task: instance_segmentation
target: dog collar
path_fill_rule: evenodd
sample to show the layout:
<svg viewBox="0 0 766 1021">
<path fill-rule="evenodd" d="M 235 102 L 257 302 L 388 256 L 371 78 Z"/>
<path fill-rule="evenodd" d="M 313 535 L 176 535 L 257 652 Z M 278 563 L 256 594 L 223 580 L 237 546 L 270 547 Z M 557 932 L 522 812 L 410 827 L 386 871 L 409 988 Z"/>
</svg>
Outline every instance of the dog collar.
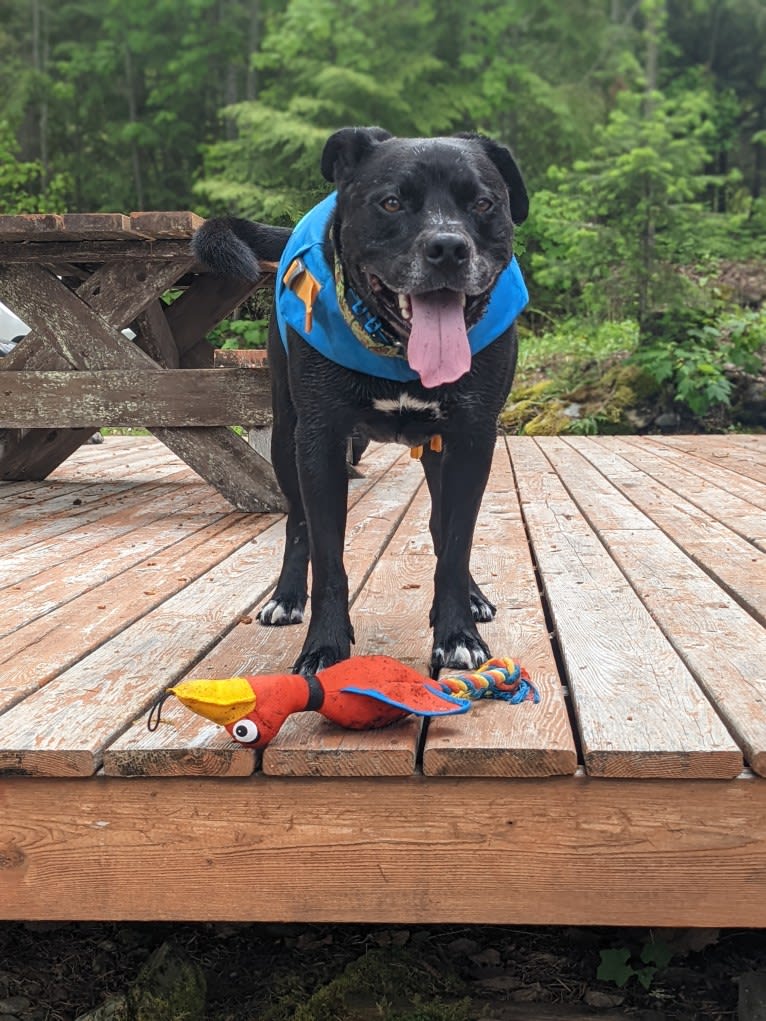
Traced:
<svg viewBox="0 0 766 1021">
<path fill-rule="evenodd" d="M 353 311 L 358 299 L 345 288 L 342 271 L 336 274 L 325 256 L 326 237 L 336 207 L 337 195 L 333 192 L 304 216 L 294 228 L 280 261 L 275 281 L 276 315 L 281 339 L 286 350 L 288 346 L 288 326 L 325 357 L 350 370 L 402 382 L 418 381 L 420 376 L 408 365 L 403 345 L 386 343 L 392 339 L 362 303 Z M 512 324 L 528 302 L 528 294 L 515 256 L 502 272 L 494 286 L 484 316 L 467 331 L 472 355 L 476 354 L 503 334 Z"/>
<path fill-rule="evenodd" d="M 334 276 L 337 302 L 342 315 L 347 325 L 352 331 L 357 340 L 369 349 L 387 357 L 406 357 L 405 349 L 402 343 L 386 330 L 380 318 L 373 314 L 352 287 L 346 285 L 343 271 L 337 251 L 334 251 Z"/>
</svg>

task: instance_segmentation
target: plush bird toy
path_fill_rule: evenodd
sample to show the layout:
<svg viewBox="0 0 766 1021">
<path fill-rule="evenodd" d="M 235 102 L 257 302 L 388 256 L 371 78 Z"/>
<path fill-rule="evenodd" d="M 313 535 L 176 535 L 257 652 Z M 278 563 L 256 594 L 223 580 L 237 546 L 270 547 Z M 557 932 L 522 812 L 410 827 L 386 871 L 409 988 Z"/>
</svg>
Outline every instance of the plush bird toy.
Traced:
<svg viewBox="0 0 766 1021">
<path fill-rule="evenodd" d="M 159 725 L 162 704 L 172 695 L 198 714 L 223 726 L 236 741 L 257 749 L 265 747 L 276 735 L 287 718 L 294 713 L 315 710 L 332 722 L 351 729 L 373 729 L 386 726 L 411 714 L 422 716 L 441 716 L 465 713 L 476 698 L 493 698 L 511 702 L 540 701 L 526 671 L 517 661 L 509 659 L 490 659 L 476 672 L 459 673 L 432 681 L 406 665 L 387 656 L 354 656 L 308 677 L 295 674 L 245 676 L 214 680 L 187 680 L 167 689 L 155 702 L 150 711 L 148 725 L 151 731 Z"/>
</svg>

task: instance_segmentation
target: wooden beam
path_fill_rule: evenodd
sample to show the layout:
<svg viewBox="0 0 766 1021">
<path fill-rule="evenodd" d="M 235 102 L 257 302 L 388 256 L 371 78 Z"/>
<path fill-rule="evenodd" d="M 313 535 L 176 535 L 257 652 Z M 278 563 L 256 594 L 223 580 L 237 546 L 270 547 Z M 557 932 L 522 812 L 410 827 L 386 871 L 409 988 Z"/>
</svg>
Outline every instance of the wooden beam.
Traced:
<svg viewBox="0 0 766 1021">
<path fill-rule="evenodd" d="M 132 234 L 130 240 L 115 241 L 67 240 L 25 242 L 0 240 L 0 264 L 55 264 L 61 262 L 82 263 L 90 265 L 117 260 L 132 259 L 160 261 L 177 258 L 188 254 L 189 246 L 188 239 L 141 240 L 139 234 Z"/>
<path fill-rule="evenodd" d="M 143 262 L 135 260 L 108 263 L 99 268 L 75 292 L 99 315 L 111 325 L 121 329 L 128 325 L 188 271 L 194 261 L 190 253 L 177 259 L 159 263 Z"/>
<path fill-rule="evenodd" d="M 746 777 L 732 781 L 594 780 L 582 776 L 515 780 L 504 778 L 277 778 L 260 776 L 249 778 L 188 778 L 0 779 L 0 917 L 7 919 L 115 919 L 340 922 L 542 924 L 647 926 L 766 927 L 766 782 Z"/>
<path fill-rule="evenodd" d="M 160 365 L 167 369 L 180 368 L 180 359 L 178 349 L 166 316 L 166 308 L 161 300 L 157 299 L 148 306 L 137 318 L 133 328 L 138 331 L 134 342 Z"/>
<path fill-rule="evenodd" d="M 265 426 L 271 422 L 271 397 L 268 370 L 241 368 L 189 370 L 184 369 L 164 370 L 148 369 L 36 372 L 5 372 L 0 375 L 0 428 L 75 428 L 109 426 L 123 427 L 252 425 Z"/>
<path fill-rule="evenodd" d="M 181 365 L 185 364 L 184 355 L 205 339 L 208 333 L 257 289 L 272 286 L 274 277 L 267 273 L 256 282 L 233 279 L 210 274 L 198 278 L 193 288 L 189 288 L 168 307 L 166 315 L 182 357 Z"/>
</svg>

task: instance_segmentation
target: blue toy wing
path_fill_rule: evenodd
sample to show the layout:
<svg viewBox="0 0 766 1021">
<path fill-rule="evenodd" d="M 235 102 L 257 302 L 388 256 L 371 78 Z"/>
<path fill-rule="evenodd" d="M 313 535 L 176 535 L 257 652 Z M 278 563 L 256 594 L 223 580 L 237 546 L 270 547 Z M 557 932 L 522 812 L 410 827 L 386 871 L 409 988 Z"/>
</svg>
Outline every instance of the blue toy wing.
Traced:
<svg viewBox="0 0 766 1021">
<path fill-rule="evenodd" d="M 351 693 L 365 696 L 412 714 L 425 717 L 447 716 L 465 713 L 471 706 L 471 701 L 451 695 L 426 684 L 416 687 L 408 684 L 402 686 L 405 690 L 395 695 L 390 692 L 384 692 L 372 687 L 348 686 L 341 689 L 343 693 Z"/>
</svg>

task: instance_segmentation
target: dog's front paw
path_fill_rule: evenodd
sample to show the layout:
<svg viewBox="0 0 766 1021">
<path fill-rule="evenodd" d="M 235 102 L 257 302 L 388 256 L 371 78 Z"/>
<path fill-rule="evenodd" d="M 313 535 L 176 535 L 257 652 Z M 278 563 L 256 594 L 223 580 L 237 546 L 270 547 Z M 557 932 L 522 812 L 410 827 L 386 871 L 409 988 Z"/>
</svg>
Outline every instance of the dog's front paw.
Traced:
<svg viewBox="0 0 766 1021">
<path fill-rule="evenodd" d="M 257 618 L 263 626 L 281 626 L 302 623 L 306 599 L 273 598 L 259 610 Z"/>
<path fill-rule="evenodd" d="M 437 678 L 440 670 L 446 668 L 460 670 L 475 670 L 483 663 L 492 657 L 488 647 L 476 631 L 468 629 L 452 633 L 444 639 L 435 641 L 432 653 L 430 668 L 432 678 Z"/>
<path fill-rule="evenodd" d="M 342 660 L 349 658 L 350 654 L 350 644 L 344 649 L 337 645 L 324 645 L 304 650 L 299 657 L 292 668 L 294 674 L 313 675 L 329 667 Z"/>
</svg>

